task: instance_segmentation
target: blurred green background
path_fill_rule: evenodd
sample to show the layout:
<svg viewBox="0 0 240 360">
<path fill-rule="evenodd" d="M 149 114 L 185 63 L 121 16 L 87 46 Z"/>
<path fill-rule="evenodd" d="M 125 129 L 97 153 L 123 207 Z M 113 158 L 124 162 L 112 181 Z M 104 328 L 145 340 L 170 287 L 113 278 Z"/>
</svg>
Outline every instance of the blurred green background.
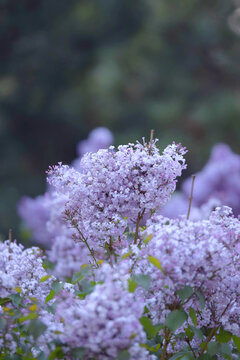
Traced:
<svg viewBox="0 0 240 360">
<path fill-rule="evenodd" d="M 125 143 L 148 135 L 153 127 L 162 147 L 172 141 L 181 142 L 188 147 L 188 174 L 198 170 L 207 159 L 211 146 L 216 142 L 227 142 L 235 152 L 240 152 L 239 137 L 240 129 L 240 39 L 237 33 L 238 17 L 234 16 L 238 2 L 232 3 L 228 0 L 49 0 L 0 0 L 0 137 L 1 141 L 0 160 L 0 233 L 6 238 L 9 228 L 14 228 L 14 237 L 18 234 L 18 220 L 15 209 L 16 203 L 22 195 L 34 196 L 45 191 L 45 171 L 49 165 L 59 161 L 70 162 L 76 155 L 75 148 L 78 141 L 86 137 L 89 131 L 97 126 L 107 126 L 114 132 L 116 144 Z"/>
</svg>

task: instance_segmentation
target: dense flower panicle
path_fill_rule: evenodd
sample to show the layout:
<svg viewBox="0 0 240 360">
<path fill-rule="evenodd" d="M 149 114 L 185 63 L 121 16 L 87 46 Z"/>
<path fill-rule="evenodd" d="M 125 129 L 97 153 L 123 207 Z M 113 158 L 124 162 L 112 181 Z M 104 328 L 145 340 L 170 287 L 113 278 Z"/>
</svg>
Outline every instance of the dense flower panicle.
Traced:
<svg viewBox="0 0 240 360">
<path fill-rule="evenodd" d="M 77 298 L 68 294 L 58 303 L 56 310 L 56 314 L 63 322 L 64 330 L 59 339 L 66 345 L 66 351 L 76 347 L 83 347 L 85 351 L 84 359 L 89 359 L 96 358 L 100 360 L 111 359 L 116 359 L 119 352 L 127 349 L 130 354 L 130 359 L 149 359 L 147 351 L 139 345 L 146 341 L 146 336 L 138 319 L 142 316 L 144 306 L 143 302 L 139 301 L 135 302 L 134 295 L 123 289 L 119 282 L 115 281 L 108 277 L 104 284 L 96 285 L 95 290 L 83 300 Z"/>
<path fill-rule="evenodd" d="M 21 199 L 17 206 L 17 210 L 19 215 L 24 222 L 31 231 L 31 235 L 35 242 L 40 245 L 45 247 L 51 245 L 52 239 L 49 233 L 46 228 L 46 224 L 49 218 L 50 214 L 50 209 L 51 209 L 49 205 L 50 201 L 50 195 L 47 191 L 44 195 L 37 196 L 35 199 L 25 196 Z"/>
<path fill-rule="evenodd" d="M 150 289 L 146 296 L 146 302 L 155 323 L 163 322 L 170 311 L 178 307 L 179 301 L 176 291 L 187 286 L 200 291 L 206 300 L 206 305 L 203 315 L 199 317 L 199 324 L 211 327 L 220 324 L 226 329 L 240 336 L 240 285 L 239 281 L 240 273 L 239 267 L 240 255 L 239 241 L 240 237 L 240 221 L 232 216 L 231 209 L 227 207 L 218 208 L 210 215 L 209 220 L 203 220 L 194 222 L 188 221 L 184 217 L 179 219 L 169 219 L 159 216 L 152 220 L 145 232 L 152 237 L 148 244 L 143 248 L 138 262 L 134 268 L 136 273 L 148 274 L 152 280 Z M 200 306 L 198 298 L 195 296 L 187 303 L 186 307 L 192 306 L 198 312 Z M 153 256 L 159 260 L 163 271 L 158 270 L 149 260 L 149 256 Z"/>
<path fill-rule="evenodd" d="M 22 294 L 25 295 L 36 297 L 39 302 L 44 302 L 46 297 L 50 290 L 52 281 L 54 279 L 49 279 L 43 283 L 39 283 L 41 278 L 47 275 L 47 274 L 43 267 L 42 253 L 40 249 L 35 247 L 26 249 L 24 249 L 22 245 L 19 245 L 14 242 L 5 241 L 4 243 L 0 242 L 0 251 L 1 255 L 0 260 L 0 297 L 6 297 L 12 293 L 16 293 L 15 289 L 19 288 Z"/>
<path fill-rule="evenodd" d="M 54 186 L 59 194 L 68 194 L 70 200 L 66 202 L 65 213 L 72 227 L 78 226 L 84 237 L 92 241 L 106 242 L 110 238 L 121 239 L 127 225 L 136 224 L 138 218 L 144 215 L 148 217 L 155 211 L 162 207 L 169 199 L 176 186 L 177 178 L 186 167 L 183 156 L 186 150 L 179 145 L 173 144 L 167 147 L 161 156 L 154 142 L 150 145 L 137 143 L 118 147 L 116 152 L 112 146 L 107 150 L 100 150 L 96 153 L 85 155 L 81 161 L 81 173 L 66 166 L 55 166 L 49 170 L 49 182 Z"/>
<path fill-rule="evenodd" d="M 0 296 L 1 300 L 6 299 L 0 306 L 1 325 L 5 323 L 7 328 L 0 327 L 0 349 L 8 348 L 11 354 L 15 354 L 18 344 L 17 338 L 18 336 L 20 341 L 20 333 L 14 329 L 16 326 L 16 321 L 8 311 L 13 307 L 10 301 L 10 296 L 20 294 L 23 299 L 23 304 L 31 304 L 32 298 L 34 298 L 40 307 L 39 311 L 41 312 L 41 307 L 44 303 L 46 297 L 50 291 L 52 282 L 55 278 L 47 279 L 43 282 L 39 281 L 47 274 L 43 267 L 42 256 L 41 250 L 35 247 L 27 249 L 15 242 L 5 241 L 4 243 L 0 242 Z M 27 315 L 27 308 L 22 308 L 22 316 Z"/>
<path fill-rule="evenodd" d="M 231 207 L 235 215 L 240 214 L 240 155 L 233 153 L 228 145 L 220 143 L 214 146 L 211 153 L 210 158 L 207 163 L 200 172 L 196 173 L 195 183 L 194 187 L 191 219 L 197 219 L 194 214 L 195 210 L 213 199 L 217 199 L 219 203 L 218 205 L 226 205 Z M 180 215 L 186 214 L 187 210 L 191 188 L 192 179 L 188 178 L 182 184 L 180 193 L 173 196 L 169 203 L 161 210 L 161 214 L 173 218 L 177 217 Z"/>
<path fill-rule="evenodd" d="M 213 147 L 210 159 L 201 172 L 197 173 L 195 182 L 194 199 L 196 205 L 199 206 L 206 202 L 210 197 L 219 198 L 222 202 L 222 204 L 230 206 L 237 216 L 240 212 L 240 155 L 234 154 L 228 146 L 224 144 L 218 144 Z M 187 179 L 183 185 L 183 191 L 185 194 L 189 193 L 190 187 L 190 179 Z"/>
</svg>

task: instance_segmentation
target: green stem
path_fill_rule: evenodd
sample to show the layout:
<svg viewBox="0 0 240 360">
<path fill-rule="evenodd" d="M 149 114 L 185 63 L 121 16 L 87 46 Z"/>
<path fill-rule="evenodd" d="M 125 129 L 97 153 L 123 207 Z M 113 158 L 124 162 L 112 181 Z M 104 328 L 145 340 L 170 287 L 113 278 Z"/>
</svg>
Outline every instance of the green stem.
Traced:
<svg viewBox="0 0 240 360">
<path fill-rule="evenodd" d="M 139 211 L 137 219 L 135 234 L 134 239 L 134 244 L 137 244 L 138 234 L 140 225 L 140 221 L 142 218 L 144 214 L 145 210 L 145 208 L 142 212 L 142 213 Z"/>
<path fill-rule="evenodd" d="M 165 341 L 163 349 L 160 360 L 165 360 L 166 355 L 167 353 L 167 347 L 170 341 L 170 334 L 171 334 L 170 330 L 167 330 L 166 334 L 165 335 Z"/>
</svg>

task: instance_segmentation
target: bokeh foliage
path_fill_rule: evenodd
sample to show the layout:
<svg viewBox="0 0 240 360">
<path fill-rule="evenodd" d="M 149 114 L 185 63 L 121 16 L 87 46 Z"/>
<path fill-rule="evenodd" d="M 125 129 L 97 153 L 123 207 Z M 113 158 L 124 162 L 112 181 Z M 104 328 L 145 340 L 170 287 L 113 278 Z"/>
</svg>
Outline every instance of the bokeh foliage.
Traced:
<svg viewBox="0 0 240 360">
<path fill-rule="evenodd" d="M 215 142 L 224 141 L 230 144 L 234 150 L 239 152 L 240 112 L 240 60 L 239 38 L 229 28 L 228 20 L 235 8 L 229 0 L 120 0 L 70 0 L 64 1 L 50 0 L 0 0 L 0 137 L 1 141 L 0 232 L 6 236 L 9 227 L 16 227 L 17 219 L 15 209 L 16 202 L 24 193 L 33 196 L 45 190 L 44 172 L 49 165 L 58 161 L 70 162 L 74 158 L 76 141 L 83 139 L 92 128 L 101 125 L 109 127 L 115 133 L 117 145 L 149 135 L 149 130 L 153 127 L 162 147 L 172 140 L 181 141 L 191 150 L 188 158 L 189 172 L 196 171 L 204 163 L 211 147 Z"/>
</svg>

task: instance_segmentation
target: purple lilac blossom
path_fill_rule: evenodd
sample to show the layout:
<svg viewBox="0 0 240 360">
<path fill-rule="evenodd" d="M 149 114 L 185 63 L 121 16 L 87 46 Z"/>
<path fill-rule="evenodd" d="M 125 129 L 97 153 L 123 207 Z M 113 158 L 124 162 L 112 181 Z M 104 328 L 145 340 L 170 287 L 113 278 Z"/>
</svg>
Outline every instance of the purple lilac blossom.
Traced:
<svg viewBox="0 0 240 360">
<path fill-rule="evenodd" d="M 200 291 L 205 299 L 206 303 L 203 313 L 199 316 L 198 321 L 200 326 L 214 327 L 219 325 L 239 336 L 240 332 L 240 285 L 239 281 L 240 273 L 239 269 L 240 253 L 239 241 L 240 237 L 240 220 L 233 217 L 231 209 L 227 207 L 218 208 L 210 214 L 209 220 L 189 221 L 184 217 L 177 219 L 169 219 L 161 216 L 157 216 L 149 222 L 145 234 L 151 237 L 150 241 L 142 249 L 137 263 L 134 269 L 135 273 L 148 274 L 151 278 L 151 285 L 149 290 L 146 294 L 146 304 L 150 311 L 154 323 L 164 322 L 166 317 L 171 310 L 178 308 L 179 298 L 176 292 L 185 286 L 190 286 L 195 290 Z M 191 305 L 199 314 L 200 304 L 198 298 L 194 295 L 185 307 L 186 311 Z M 162 271 L 149 262 L 149 255 L 157 258 L 161 265 Z"/>
<path fill-rule="evenodd" d="M 195 210 L 207 203 L 213 203 L 212 199 L 218 200 L 219 204 L 230 206 L 233 210 L 234 214 L 238 215 L 240 212 L 240 155 L 233 153 L 228 145 L 222 143 L 218 143 L 212 149 L 210 157 L 207 163 L 200 172 L 196 173 L 191 214 L 191 219 L 195 218 L 194 214 Z M 181 187 L 181 191 L 173 196 L 169 203 L 161 210 L 161 215 L 174 218 L 187 213 L 192 180 L 190 177 L 183 182 Z M 207 218 L 207 215 L 202 212 L 203 218 Z"/>
<path fill-rule="evenodd" d="M 44 302 L 46 297 L 50 290 L 52 281 L 52 278 L 40 284 L 40 279 L 47 274 L 43 267 L 43 255 L 41 249 L 34 247 L 26 249 L 20 244 L 19 245 L 15 242 L 4 241 L 6 242 L 0 242 L 0 251 L 1 255 L 0 260 L 0 297 L 6 297 L 10 294 L 15 293 L 18 287 L 23 295 L 33 296 L 37 298 L 39 302 Z"/>
<path fill-rule="evenodd" d="M 34 199 L 26 196 L 22 197 L 17 206 L 17 210 L 19 215 L 24 222 L 31 231 L 31 235 L 33 239 L 37 244 L 49 247 L 52 242 L 52 238 L 49 233 L 46 227 L 46 224 L 49 218 L 50 214 L 50 208 L 49 204 L 51 200 L 51 194 L 45 193 L 44 195 L 40 195 L 35 198 Z"/>
<path fill-rule="evenodd" d="M 179 144 L 174 143 L 166 148 L 161 155 L 155 144 L 157 139 L 150 145 L 137 143 L 118 147 L 116 152 L 113 146 L 106 150 L 100 150 L 96 153 L 88 153 L 81 159 L 81 173 L 76 170 L 65 165 L 50 167 L 48 181 L 54 186 L 59 196 L 66 193 L 69 199 L 65 205 L 65 214 L 69 224 L 77 232 L 76 239 L 88 239 L 90 246 L 94 248 L 114 240 L 114 247 L 122 246 L 123 234 L 127 226 L 135 225 L 140 216 L 150 217 L 152 213 L 158 210 L 168 201 L 176 186 L 177 178 L 186 167 L 184 156 L 186 150 Z"/>
<path fill-rule="evenodd" d="M 194 188 L 194 201 L 197 206 L 200 206 L 206 202 L 210 197 L 217 198 L 222 202 L 222 204 L 230 206 L 237 216 L 240 212 L 240 155 L 234 154 L 226 144 L 218 144 L 213 147 L 210 158 L 206 165 L 204 167 L 201 172 L 197 173 Z M 183 183 L 182 190 L 185 195 L 189 194 L 192 180 L 188 179 Z"/>
<path fill-rule="evenodd" d="M 83 300 L 77 298 L 66 293 L 58 304 L 56 310 L 56 315 L 63 323 L 64 331 L 59 337 L 62 342 L 66 345 L 65 352 L 76 347 L 83 347 L 85 350 L 84 359 L 91 359 L 96 357 L 100 360 L 111 359 L 116 359 L 119 352 L 126 350 L 128 351 L 132 360 L 150 359 L 147 351 L 139 345 L 146 342 L 146 336 L 138 319 L 143 315 L 144 305 L 143 301 L 135 301 L 134 295 L 125 290 L 118 281 L 114 281 L 109 275 L 105 280 L 104 284 L 96 285 L 94 291 Z"/>
<path fill-rule="evenodd" d="M 44 303 L 46 297 L 50 291 L 52 282 L 55 278 L 47 278 L 45 282 L 41 282 L 41 278 L 48 275 L 42 266 L 43 264 L 42 251 L 36 247 L 25 249 L 22 245 L 18 245 L 15 241 L 11 242 L 8 240 L 4 242 L 0 242 L 0 251 L 1 255 L 0 260 L 0 298 L 2 299 L 7 298 L 12 295 L 21 294 L 24 304 L 31 304 L 31 299 L 34 298 L 41 307 Z M 16 325 L 12 316 L 8 314 L 8 309 L 11 310 L 12 306 L 10 301 L 1 306 L 0 307 L 0 315 L 7 325 L 7 330 L 0 328 L 0 349 L 4 347 L 9 349 L 10 353 L 15 354 L 18 343 L 15 338 L 21 335 L 17 332 L 12 330 Z M 27 309 L 22 308 L 22 315 L 26 315 Z"/>
</svg>

